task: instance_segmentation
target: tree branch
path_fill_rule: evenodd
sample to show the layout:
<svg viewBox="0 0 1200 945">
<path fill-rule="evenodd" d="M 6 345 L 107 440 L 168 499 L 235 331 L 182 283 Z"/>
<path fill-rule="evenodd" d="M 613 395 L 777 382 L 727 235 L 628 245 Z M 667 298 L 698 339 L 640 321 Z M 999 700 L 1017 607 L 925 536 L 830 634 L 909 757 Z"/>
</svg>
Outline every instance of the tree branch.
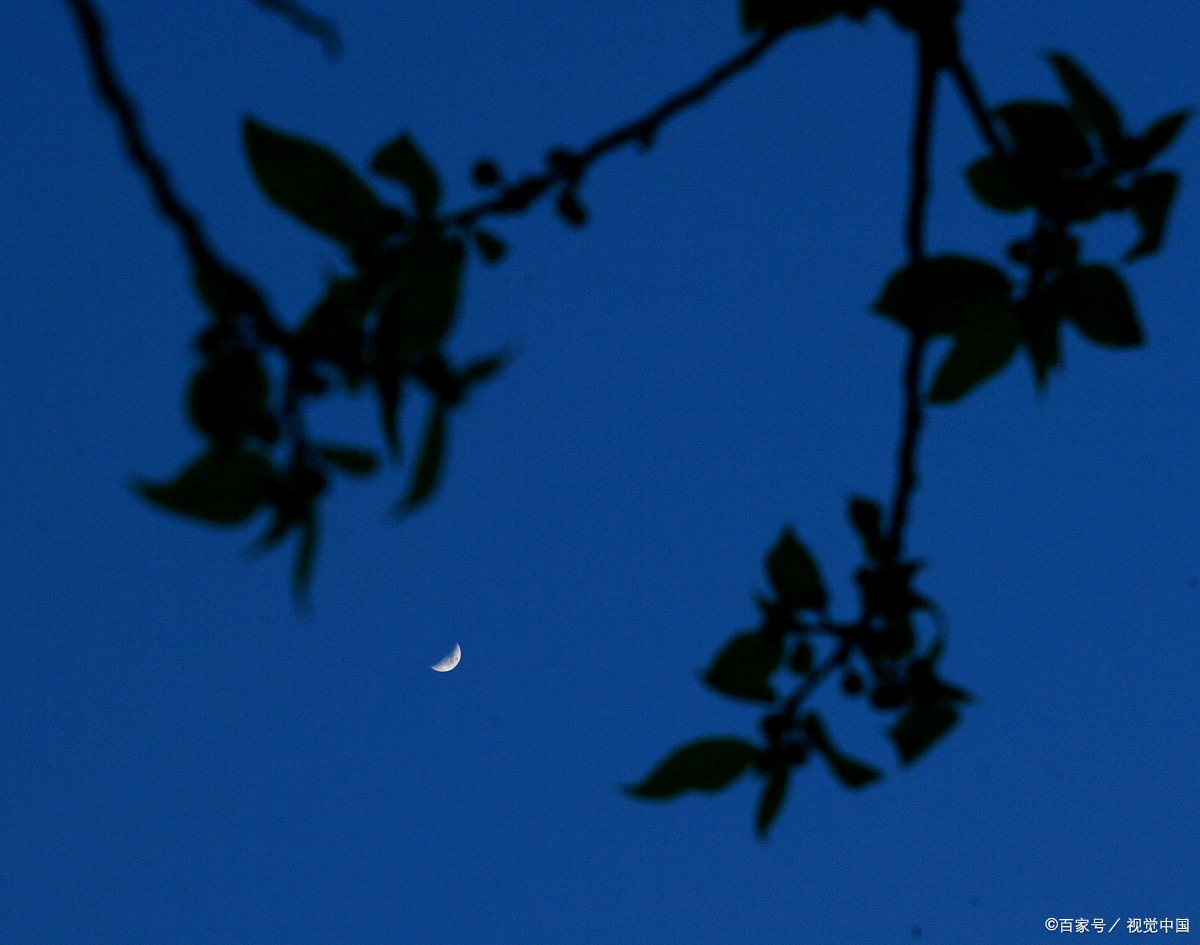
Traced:
<svg viewBox="0 0 1200 945">
<path fill-rule="evenodd" d="M 905 241 L 915 292 L 911 305 L 911 334 L 903 376 L 904 400 L 904 425 L 897 462 L 897 479 L 887 538 L 889 552 L 894 560 L 900 558 L 911 499 L 917 483 L 915 455 L 918 436 L 923 420 L 922 393 L 920 388 L 922 362 L 928 339 L 926 281 L 923 273 L 925 212 L 929 193 L 929 150 L 936 79 L 942 60 L 932 47 L 933 39 L 925 30 L 918 34 L 919 77 L 918 96 L 911 146 L 911 176 Z"/>
<path fill-rule="evenodd" d="M 663 124 L 675 115 L 705 98 L 731 77 L 749 67 L 784 36 L 787 30 L 767 30 L 746 48 L 715 68 L 697 82 L 672 96 L 646 114 L 602 135 L 578 152 L 556 151 L 547 158 L 548 169 L 540 174 L 527 176 L 504 189 L 495 196 L 452 215 L 445 221 L 452 226 L 468 228 L 481 217 L 501 213 L 516 213 L 524 210 L 553 184 L 560 182 L 574 183 L 580 179 L 587 167 L 607 153 L 635 140 L 648 148 Z"/>
</svg>

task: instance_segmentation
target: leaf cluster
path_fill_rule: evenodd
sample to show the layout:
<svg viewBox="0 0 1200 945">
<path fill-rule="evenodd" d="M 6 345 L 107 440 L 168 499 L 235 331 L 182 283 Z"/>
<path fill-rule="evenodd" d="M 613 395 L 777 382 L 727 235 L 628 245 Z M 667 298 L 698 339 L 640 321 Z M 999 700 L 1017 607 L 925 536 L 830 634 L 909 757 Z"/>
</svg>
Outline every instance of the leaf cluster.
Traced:
<svg viewBox="0 0 1200 945">
<path fill-rule="evenodd" d="M 267 198 L 298 221 L 333 241 L 343 250 L 351 271 L 334 279 L 293 330 L 283 330 L 263 312 L 260 294 L 211 261 L 195 266 L 196 288 L 213 319 L 196 340 L 202 360 L 189 385 L 187 405 L 191 425 L 207 440 L 207 449 L 167 483 L 138 482 L 138 492 L 161 508 L 213 524 L 236 526 L 265 509 L 271 518 L 257 548 L 268 549 L 295 532 L 299 535 L 294 571 L 295 588 L 302 593 L 311 573 L 317 538 L 317 507 L 333 476 L 367 477 L 378 471 L 381 457 L 369 447 L 314 441 L 305 428 L 304 402 L 341 390 L 352 393 L 369 387 L 376 399 L 384 443 L 393 462 L 402 461 L 399 417 L 406 389 L 416 385 L 431 401 L 426 424 L 405 491 L 395 509 L 405 515 L 428 501 L 439 482 L 445 454 L 450 413 L 475 385 L 496 374 L 508 360 L 503 351 L 481 357 L 459 368 L 452 367 L 441 348 L 453 329 L 458 310 L 468 237 L 486 263 L 498 262 L 506 250 L 499 237 L 478 227 L 453 228 L 437 217 L 441 196 L 440 177 L 409 135 L 401 134 L 378 148 L 370 163 L 375 174 L 404 191 L 405 203 L 393 206 L 342 159 L 322 145 L 247 118 L 242 131 L 246 152 L 255 180 Z"/>
<path fill-rule="evenodd" d="M 790 528 L 785 528 L 766 556 L 765 567 L 771 592 L 757 600 L 762 619 L 758 627 L 735 635 L 723 646 L 701 679 L 721 695 L 771 707 L 760 721 L 761 743 L 726 737 L 702 739 L 674 751 L 629 793 L 647 799 L 671 798 L 691 790 L 711 791 L 726 787 L 748 770 L 764 779 L 755 823 L 758 834 L 764 837 L 780 811 L 792 771 L 819 756 L 835 776 L 847 788 L 861 788 L 880 779 L 880 770 L 846 754 L 838 747 L 820 714 L 806 706 L 822 681 L 837 675 L 846 697 L 865 696 L 872 710 L 894 717 L 887 733 L 903 765 L 912 763 L 958 722 L 958 706 L 971 698 L 965 691 L 939 678 L 936 668 L 944 646 L 940 636 L 922 650 L 913 620 L 917 612 L 936 614 L 934 606 L 911 586 L 920 564 L 897 560 L 882 528 L 882 508 L 872 500 L 856 497 L 849 502 L 848 517 L 863 546 L 864 564 L 858 569 L 859 613 L 853 621 L 835 622 L 829 614 L 829 596 L 816 561 Z M 780 677 L 791 682 L 786 692 L 780 689 Z"/>
<path fill-rule="evenodd" d="M 1139 237 L 1123 257 L 1125 263 L 1144 257 L 1159 247 L 1179 178 L 1171 171 L 1151 170 L 1148 165 L 1171 144 L 1189 116 L 1186 110 L 1169 113 L 1138 135 L 1130 134 L 1112 102 L 1071 58 L 1056 52 L 1048 57 L 1069 103 L 1018 100 L 996 108 L 993 115 L 1003 147 L 972 162 L 964 172 L 974 195 L 987 207 L 1006 214 L 1033 210 L 1032 233 L 1009 244 L 1006 258 L 1023 272 L 1017 281 L 991 262 L 949 254 L 909 264 L 890 277 L 875 304 L 875 311 L 918 333 L 949 338 L 953 344 L 934 375 L 927 397 L 934 403 L 953 403 L 1005 367 L 1020 349 L 1028 355 L 1038 387 L 1043 388 L 1051 370 L 1061 365 L 1061 326 L 1068 322 L 1086 339 L 1105 346 L 1125 348 L 1140 346 L 1145 338 L 1129 290 L 1114 266 L 1080 261 L 1081 241 L 1073 230 L 1106 214 L 1132 216 Z"/>
</svg>

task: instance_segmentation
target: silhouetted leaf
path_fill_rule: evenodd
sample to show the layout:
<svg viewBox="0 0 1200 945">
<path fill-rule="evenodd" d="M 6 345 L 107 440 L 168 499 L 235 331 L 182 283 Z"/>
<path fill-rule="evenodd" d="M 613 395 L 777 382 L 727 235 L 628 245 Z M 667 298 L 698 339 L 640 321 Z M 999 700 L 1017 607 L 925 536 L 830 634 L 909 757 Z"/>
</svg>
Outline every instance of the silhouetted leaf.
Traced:
<svg viewBox="0 0 1200 945">
<path fill-rule="evenodd" d="M 975 327 L 1004 312 L 1010 305 L 1011 283 L 1003 271 L 985 261 L 954 255 L 941 255 L 926 260 L 924 266 L 925 291 L 927 304 L 927 329 L 930 334 L 961 334 L 971 332 Z M 906 266 L 891 276 L 875 305 L 875 310 L 907 327 L 911 308 L 917 304 L 918 286 L 911 266 Z"/>
<path fill-rule="evenodd" d="M 1019 155 L 1036 168 L 1051 174 L 1064 169 L 1086 167 L 1092 160 L 1091 146 L 1068 110 L 1057 104 L 1035 101 L 1018 101 L 1001 106 L 995 113 L 1004 126 Z"/>
<path fill-rule="evenodd" d="M 1008 306 L 995 312 L 993 317 L 982 321 L 969 333 L 961 333 L 950 352 L 939 367 L 930 390 L 929 399 L 935 403 L 950 403 L 956 401 L 1008 364 L 1017 350 L 1020 340 L 1019 324 Z"/>
<path fill-rule="evenodd" d="M 966 176 L 973 191 L 982 202 L 994 209 L 1004 212 L 1020 212 L 1031 205 L 1027 196 L 1013 180 L 999 159 L 993 155 L 988 155 L 975 160 L 966 170 Z"/>
<path fill-rule="evenodd" d="M 395 262 L 396 279 L 393 290 L 381 307 L 376 336 L 376 357 L 387 363 L 407 364 L 432 352 L 450 332 L 457 310 L 464 252 L 461 241 L 447 237 L 435 230 L 420 230 L 397 251 Z"/>
<path fill-rule="evenodd" d="M 635 796 L 650 799 L 666 799 L 688 790 L 717 791 L 727 786 L 737 779 L 755 759 L 757 751 L 753 745 L 739 739 L 729 738 L 713 738 L 698 741 L 678 749 L 665 760 L 640 784 L 626 789 Z"/>
<path fill-rule="evenodd" d="M 782 605 L 792 609 L 821 609 L 826 605 L 827 595 L 815 562 L 790 528 L 785 527 L 778 541 L 768 554 L 766 568 L 771 583 Z"/>
<path fill-rule="evenodd" d="M 759 801 L 756 818 L 756 833 L 761 838 L 765 838 L 778 815 L 785 796 L 789 778 L 789 770 L 785 768 L 779 768 L 769 774 Z"/>
<path fill-rule="evenodd" d="M 949 699 L 941 699 L 930 703 L 916 703 L 890 728 L 890 735 L 899 752 L 901 761 L 905 764 L 910 764 L 935 742 L 950 730 L 958 720 L 959 713 Z"/>
<path fill-rule="evenodd" d="M 1136 139 L 1135 149 L 1139 165 L 1144 165 L 1164 151 L 1171 145 L 1191 115 L 1192 109 L 1183 109 L 1169 114 L 1154 122 L 1140 138 Z"/>
<path fill-rule="evenodd" d="M 317 523 L 314 512 L 310 508 L 308 516 L 299 523 L 300 535 L 293 567 L 293 592 L 298 602 L 302 603 L 306 602 L 308 589 L 311 582 L 319 536 Z"/>
<path fill-rule="evenodd" d="M 1035 298 L 1029 299 L 1026 309 L 1032 315 L 1027 320 L 1024 327 L 1024 344 L 1034 369 L 1035 385 L 1039 391 L 1044 389 L 1050 371 L 1061 364 L 1060 324 L 1058 310 L 1042 309 L 1050 304 Z"/>
<path fill-rule="evenodd" d="M 839 4 L 828 0 L 740 0 L 741 25 L 744 32 L 751 32 L 766 28 L 783 29 L 797 28 L 816 25 L 829 19 L 839 11 Z"/>
<path fill-rule="evenodd" d="M 1124 260 L 1128 262 L 1156 251 L 1161 243 L 1168 213 L 1178 185 L 1178 176 L 1172 172 L 1158 172 L 1139 177 L 1134 183 L 1132 189 L 1132 207 L 1142 234 L 1137 244 L 1124 255 Z"/>
<path fill-rule="evenodd" d="M 789 666 L 792 671 L 801 675 L 807 674 L 813 665 L 813 652 L 812 647 L 807 641 L 801 641 L 796 644 L 789 661 Z"/>
<path fill-rule="evenodd" d="M 1144 339 L 1128 292 L 1120 276 L 1111 267 L 1100 265 L 1087 265 L 1077 267 L 1064 277 L 1064 295 L 1068 316 L 1086 337 L 1099 343 L 1116 347 L 1128 347 L 1140 345 Z"/>
<path fill-rule="evenodd" d="M 502 177 L 499 167 L 494 160 L 483 158 L 476 161 L 472 166 L 471 175 L 473 181 L 478 187 L 485 188 L 495 187 L 501 183 Z"/>
<path fill-rule="evenodd" d="M 1071 100 L 1078 118 L 1097 133 L 1107 147 L 1121 140 L 1123 134 L 1120 116 L 1109 99 L 1072 59 L 1061 53 L 1051 53 L 1047 57 L 1055 71 L 1060 84 Z"/>
<path fill-rule="evenodd" d="M 414 206 L 420 216 L 427 217 L 433 214 L 440 199 L 441 187 L 437 173 L 408 134 L 403 133 L 379 149 L 372 159 L 371 166 L 373 170 L 406 186 L 412 197 Z"/>
<path fill-rule="evenodd" d="M 329 285 L 324 296 L 311 310 L 295 333 L 296 342 L 308 356 L 335 364 L 342 373 L 347 385 L 355 389 L 365 377 L 365 323 L 378 295 L 378 288 L 365 277 L 338 279 Z"/>
<path fill-rule="evenodd" d="M 775 700 L 775 694 L 767 681 L 781 663 L 783 655 L 783 645 L 780 639 L 767 640 L 760 632 L 752 631 L 735 636 L 725 645 L 703 678 L 709 686 L 727 695 L 743 699 L 770 703 Z"/>
<path fill-rule="evenodd" d="M 834 774 L 846 787 L 860 788 L 880 778 L 879 771 L 854 759 L 844 755 L 832 744 L 818 715 L 814 713 L 810 713 L 803 718 L 803 728 L 813 748 L 824 757 Z"/>
<path fill-rule="evenodd" d="M 487 262 L 494 263 L 502 259 L 508 249 L 505 244 L 499 237 L 488 231 L 479 229 L 474 232 L 475 243 L 480 253 Z"/>
<path fill-rule="evenodd" d="M 378 466 L 378 458 L 373 452 L 359 448 L 329 444 L 317 445 L 317 451 L 326 461 L 351 475 L 358 476 L 368 476 L 375 472 Z"/>
<path fill-rule="evenodd" d="M 445 447 L 445 429 L 446 423 L 445 408 L 436 404 L 431 410 L 422 444 L 408 491 L 399 506 L 400 514 L 406 514 L 414 510 L 426 502 L 432 494 L 438 483 L 441 473 Z"/>
<path fill-rule="evenodd" d="M 391 365 L 378 365 L 373 374 L 380 411 L 380 423 L 389 454 L 394 463 L 400 458 L 401 448 L 399 433 L 399 413 L 402 390 L 402 374 Z"/>
<path fill-rule="evenodd" d="M 201 433 L 220 443 L 229 443 L 257 428 L 265 407 L 268 391 L 268 381 L 257 354 L 245 348 L 216 354 L 196 373 L 189 387 L 188 408 L 191 421 Z"/>
<path fill-rule="evenodd" d="M 485 356 L 469 363 L 462 371 L 462 379 L 465 384 L 470 385 L 489 379 L 505 367 L 510 359 L 510 354 L 504 350 L 490 355 Z"/>
<path fill-rule="evenodd" d="M 382 206 L 375 195 L 347 164 L 326 148 L 311 141 L 273 130 L 250 117 L 243 123 L 244 143 L 254 175 L 261 189 L 277 205 L 311 227 L 349 248 L 371 234 Z"/>
<path fill-rule="evenodd" d="M 169 483 L 155 484 L 142 481 L 136 484 L 137 491 L 151 502 L 170 511 L 216 524 L 237 524 L 247 519 L 265 502 L 274 473 L 270 463 L 264 456 L 242 448 L 231 447 L 213 450 L 201 456 Z"/>
<path fill-rule="evenodd" d="M 860 497 L 852 497 L 849 503 L 849 518 L 862 543 L 865 555 L 872 560 L 879 561 L 885 557 L 885 544 L 882 528 L 882 513 L 880 505 L 876 501 Z"/>
</svg>

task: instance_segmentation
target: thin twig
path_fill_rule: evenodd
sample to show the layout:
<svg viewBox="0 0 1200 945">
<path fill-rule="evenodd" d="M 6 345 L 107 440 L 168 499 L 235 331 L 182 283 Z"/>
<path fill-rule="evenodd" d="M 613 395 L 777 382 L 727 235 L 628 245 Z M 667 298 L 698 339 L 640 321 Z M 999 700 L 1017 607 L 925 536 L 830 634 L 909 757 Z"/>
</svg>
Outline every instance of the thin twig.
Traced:
<svg viewBox="0 0 1200 945">
<path fill-rule="evenodd" d="M 900 558 L 911 499 L 917 483 L 915 455 L 918 437 L 923 419 L 921 384 L 922 362 L 928 339 L 926 282 L 923 270 L 925 256 L 924 239 L 925 212 L 929 193 L 929 153 L 935 85 L 941 61 L 932 54 L 929 37 L 923 31 L 919 36 L 919 88 L 911 147 L 911 176 L 906 231 L 906 246 L 909 270 L 912 274 L 914 292 L 910 307 L 910 338 L 903 377 L 904 399 L 904 425 L 898 457 L 896 489 L 892 505 L 887 542 L 893 561 Z"/>
<path fill-rule="evenodd" d="M 133 165 L 146 182 L 156 207 L 178 233 L 195 270 L 222 279 L 239 301 L 241 309 L 250 314 L 260 335 L 266 340 L 286 348 L 286 337 L 257 288 L 221 258 L 205 232 L 199 218 L 177 193 L 164 164 L 151 149 L 132 98 L 119 82 L 108 49 L 103 23 L 91 0 L 64 0 L 77 19 L 90 71 L 101 99 L 115 118 L 120 138 Z"/>
<path fill-rule="evenodd" d="M 562 181 L 576 182 L 588 167 L 603 155 L 625 144 L 636 141 L 647 147 L 664 123 L 678 113 L 702 100 L 731 77 L 751 65 L 782 38 L 787 30 L 767 30 L 746 48 L 712 70 L 697 82 L 667 99 L 650 112 L 599 137 L 580 151 L 572 154 L 560 152 L 556 159 L 549 160 L 550 168 L 541 174 L 529 175 L 502 190 L 495 196 L 451 215 L 446 222 L 454 227 L 468 227 L 481 217 L 499 213 L 516 213 L 524 210 L 554 183 Z"/>
</svg>

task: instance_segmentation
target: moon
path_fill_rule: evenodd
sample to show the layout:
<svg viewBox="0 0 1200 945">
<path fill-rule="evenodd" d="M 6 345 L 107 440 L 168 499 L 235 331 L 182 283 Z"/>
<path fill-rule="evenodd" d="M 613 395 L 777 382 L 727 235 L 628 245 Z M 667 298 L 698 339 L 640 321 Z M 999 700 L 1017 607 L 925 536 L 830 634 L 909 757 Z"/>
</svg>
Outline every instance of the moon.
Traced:
<svg viewBox="0 0 1200 945">
<path fill-rule="evenodd" d="M 453 650 L 437 663 L 430 667 L 437 672 L 447 672 L 453 669 L 459 664 L 461 657 L 461 647 L 456 643 Z"/>
</svg>

